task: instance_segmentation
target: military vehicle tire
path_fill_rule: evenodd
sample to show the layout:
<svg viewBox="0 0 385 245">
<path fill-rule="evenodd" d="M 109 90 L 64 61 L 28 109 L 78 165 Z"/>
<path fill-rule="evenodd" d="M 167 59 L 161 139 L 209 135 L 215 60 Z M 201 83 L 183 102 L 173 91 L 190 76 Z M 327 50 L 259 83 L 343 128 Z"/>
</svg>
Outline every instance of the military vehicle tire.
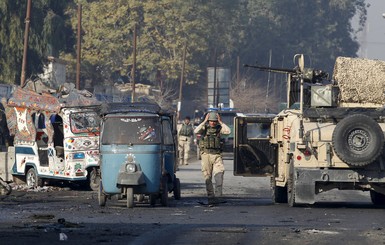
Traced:
<svg viewBox="0 0 385 245">
<path fill-rule="evenodd" d="M 294 171 L 294 165 L 292 161 L 290 164 L 289 172 L 289 176 L 287 182 L 287 196 L 288 204 L 290 207 L 294 207 L 297 206 L 295 199 L 295 188 Z"/>
<path fill-rule="evenodd" d="M 272 197 L 273 203 L 286 203 L 288 202 L 287 191 L 287 187 L 284 187 L 276 186 L 275 179 L 275 177 L 272 177 L 271 180 L 272 193 Z"/>
<path fill-rule="evenodd" d="M 332 138 L 333 148 L 338 157 L 347 164 L 354 166 L 365 166 L 375 161 L 382 152 L 384 143 L 384 135 L 381 128 L 377 122 L 372 118 L 362 114 L 354 114 L 356 115 L 351 115 L 341 120 L 336 126 L 333 132 Z"/>
<path fill-rule="evenodd" d="M 385 195 L 374 191 L 372 190 L 370 190 L 370 195 L 372 203 L 376 205 L 385 205 Z"/>
</svg>

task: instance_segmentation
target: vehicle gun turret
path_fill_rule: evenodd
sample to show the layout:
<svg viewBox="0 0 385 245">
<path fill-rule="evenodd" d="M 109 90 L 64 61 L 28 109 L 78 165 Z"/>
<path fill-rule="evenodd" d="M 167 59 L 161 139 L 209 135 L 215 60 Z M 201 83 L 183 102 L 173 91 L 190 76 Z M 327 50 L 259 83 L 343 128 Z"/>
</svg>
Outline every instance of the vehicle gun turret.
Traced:
<svg viewBox="0 0 385 245">
<path fill-rule="evenodd" d="M 294 69 L 280 68 L 268 67 L 264 66 L 252 65 L 245 64 L 244 67 L 249 68 L 254 68 L 260 71 L 271 72 L 279 73 L 288 74 L 293 78 L 303 78 L 304 82 L 313 83 L 321 83 L 324 79 L 328 80 L 330 75 L 326 72 L 322 70 L 317 70 L 310 68 L 302 68 L 302 70 L 298 67 L 292 68 Z"/>
</svg>

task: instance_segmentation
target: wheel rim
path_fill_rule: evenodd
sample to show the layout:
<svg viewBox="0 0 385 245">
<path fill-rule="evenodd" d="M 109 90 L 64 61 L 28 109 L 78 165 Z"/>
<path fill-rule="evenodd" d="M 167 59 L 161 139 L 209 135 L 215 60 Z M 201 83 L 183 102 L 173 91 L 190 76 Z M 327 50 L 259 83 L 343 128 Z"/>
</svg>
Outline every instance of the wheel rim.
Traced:
<svg viewBox="0 0 385 245">
<path fill-rule="evenodd" d="M 365 150 L 368 146 L 370 142 L 370 137 L 366 131 L 360 129 L 356 129 L 349 134 L 348 139 L 348 144 L 351 148 L 352 150 L 357 152 L 358 153 L 359 153 Z"/>
<path fill-rule="evenodd" d="M 28 171 L 26 181 L 27 179 L 27 186 L 31 187 L 35 187 L 36 185 L 36 176 L 34 172 L 32 171 Z"/>
</svg>

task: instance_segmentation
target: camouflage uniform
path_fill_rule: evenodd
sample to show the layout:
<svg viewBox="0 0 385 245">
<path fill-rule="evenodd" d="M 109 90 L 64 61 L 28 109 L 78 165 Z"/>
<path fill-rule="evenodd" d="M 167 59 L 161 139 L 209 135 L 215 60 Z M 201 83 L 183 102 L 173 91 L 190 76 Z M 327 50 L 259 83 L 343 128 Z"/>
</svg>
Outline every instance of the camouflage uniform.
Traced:
<svg viewBox="0 0 385 245">
<path fill-rule="evenodd" d="M 223 178 L 225 169 L 224 168 L 221 152 L 222 152 L 220 139 L 221 135 L 226 135 L 232 133 L 229 127 L 223 123 L 214 127 L 207 125 L 203 121 L 193 132 L 197 134 L 202 134 L 202 137 L 200 141 L 199 146 L 201 150 L 201 168 L 203 176 L 205 180 L 207 194 L 208 196 L 209 204 L 212 204 L 216 202 L 216 197 L 221 197 L 222 195 Z M 210 114 L 209 121 L 217 121 L 216 116 Z M 215 180 L 215 192 L 213 186 L 212 179 L 213 175 Z"/>
<path fill-rule="evenodd" d="M 194 130 L 191 123 L 186 124 L 186 122 L 184 122 L 179 130 L 178 135 L 178 141 L 179 161 L 179 165 L 188 165 L 188 162 L 190 150 L 191 140 L 192 142 L 193 130 Z"/>
</svg>

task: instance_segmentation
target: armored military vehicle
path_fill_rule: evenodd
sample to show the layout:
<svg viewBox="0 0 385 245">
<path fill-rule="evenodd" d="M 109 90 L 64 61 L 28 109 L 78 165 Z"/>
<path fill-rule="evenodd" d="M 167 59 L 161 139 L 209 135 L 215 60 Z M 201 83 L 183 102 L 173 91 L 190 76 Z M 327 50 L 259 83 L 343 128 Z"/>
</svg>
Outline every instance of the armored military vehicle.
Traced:
<svg viewBox="0 0 385 245">
<path fill-rule="evenodd" d="M 371 85 L 368 77 L 375 76 L 377 72 L 362 71 L 367 80 L 359 78 L 359 72 L 354 70 L 357 64 L 364 64 L 370 61 L 340 57 L 336 61 L 332 80 L 325 71 L 304 68 L 304 55 L 295 55 L 296 66 L 294 69 L 277 69 L 269 67 L 249 66 L 258 70 L 283 73 L 287 74 L 287 107 L 276 115 L 247 115 L 235 117 L 234 156 L 234 175 L 245 176 L 271 176 L 271 184 L 273 192 L 273 201 L 277 203 L 287 203 L 291 206 L 315 203 L 315 196 L 320 193 L 334 189 L 370 191 L 371 200 L 375 204 L 385 204 L 385 157 L 384 148 L 385 114 L 383 89 L 374 88 L 378 86 L 383 86 L 381 82 Z M 376 94 L 379 89 L 377 101 L 373 98 Z M 376 67 L 371 64 L 367 67 Z"/>
</svg>

